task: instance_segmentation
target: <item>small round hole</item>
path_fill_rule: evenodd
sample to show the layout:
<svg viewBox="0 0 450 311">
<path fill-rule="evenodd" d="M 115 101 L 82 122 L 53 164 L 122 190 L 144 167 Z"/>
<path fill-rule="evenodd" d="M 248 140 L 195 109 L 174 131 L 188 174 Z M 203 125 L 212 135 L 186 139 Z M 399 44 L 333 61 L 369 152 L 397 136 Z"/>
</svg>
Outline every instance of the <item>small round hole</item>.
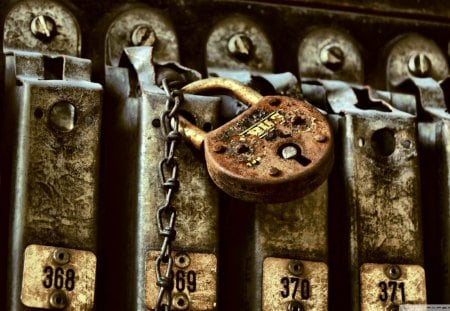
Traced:
<svg viewBox="0 0 450 311">
<path fill-rule="evenodd" d="M 212 124 L 209 122 L 205 122 L 203 125 L 203 130 L 207 132 L 211 131 L 212 127 Z"/>
<path fill-rule="evenodd" d="M 184 299 L 183 298 L 179 298 L 177 301 L 178 305 L 181 307 L 185 306 L 185 302 L 186 303 Z"/>
<path fill-rule="evenodd" d="M 186 262 L 184 261 L 186 261 L 184 257 L 181 256 L 179 259 L 179 262 L 182 264 Z"/>
<path fill-rule="evenodd" d="M 41 119 L 44 115 L 44 113 L 42 109 L 40 108 L 36 108 L 34 111 L 34 115 L 36 119 Z"/>
<path fill-rule="evenodd" d="M 153 127 L 158 128 L 162 125 L 161 124 L 160 119 L 156 118 L 157 119 L 153 119 L 152 122 Z"/>
<path fill-rule="evenodd" d="M 249 152 L 250 149 L 249 148 L 247 145 L 242 144 L 238 146 L 237 149 L 237 153 L 242 154 L 248 152 Z"/>
<path fill-rule="evenodd" d="M 93 122 L 93 118 L 90 116 L 86 116 L 84 120 L 86 125 L 91 125 Z"/>
<path fill-rule="evenodd" d="M 63 260 L 64 258 L 64 254 L 62 253 L 59 254 L 59 259 Z"/>
<path fill-rule="evenodd" d="M 410 149 L 412 144 L 410 140 L 403 140 L 405 141 L 401 141 L 403 142 L 401 143 L 404 148 L 406 149 Z"/>
<path fill-rule="evenodd" d="M 396 141 L 395 139 L 394 132 L 391 130 L 387 128 L 383 128 L 376 131 L 372 134 L 371 143 L 372 141 L 372 147 L 375 152 L 379 155 L 387 157 L 393 153 L 395 149 L 395 145 Z"/>
</svg>

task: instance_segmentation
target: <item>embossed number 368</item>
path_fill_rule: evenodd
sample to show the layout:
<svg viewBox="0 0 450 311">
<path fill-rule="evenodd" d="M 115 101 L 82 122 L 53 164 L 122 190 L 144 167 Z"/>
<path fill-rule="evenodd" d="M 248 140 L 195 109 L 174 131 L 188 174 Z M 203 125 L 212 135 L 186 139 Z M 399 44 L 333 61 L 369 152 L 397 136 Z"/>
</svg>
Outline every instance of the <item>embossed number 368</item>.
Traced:
<svg viewBox="0 0 450 311">
<path fill-rule="evenodd" d="M 44 269 L 44 273 L 47 275 L 43 282 L 43 286 L 46 288 L 51 288 L 53 287 L 57 289 L 61 289 L 64 287 L 68 291 L 72 291 L 75 286 L 75 273 L 73 269 L 68 269 L 64 273 L 64 269 L 59 267 L 54 270 L 52 266 L 46 266 Z"/>
</svg>

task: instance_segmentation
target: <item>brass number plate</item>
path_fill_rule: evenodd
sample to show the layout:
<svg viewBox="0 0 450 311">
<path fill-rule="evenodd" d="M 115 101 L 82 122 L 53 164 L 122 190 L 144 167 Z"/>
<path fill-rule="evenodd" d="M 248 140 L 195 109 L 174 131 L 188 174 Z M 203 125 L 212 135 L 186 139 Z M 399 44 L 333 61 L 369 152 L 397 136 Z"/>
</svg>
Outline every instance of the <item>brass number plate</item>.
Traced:
<svg viewBox="0 0 450 311">
<path fill-rule="evenodd" d="M 174 276 L 174 288 L 172 294 L 172 308 L 175 310 L 189 310 L 193 311 L 202 310 L 214 310 L 216 305 L 216 281 L 217 261 L 216 256 L 212 254 L 192 253 L 174 253 L 174 264 L 173 268 Z M 155 259 L 159 255 L 159 251 L 148 251 L 146 261 L 146 305 L 150 310 L 155 307 L 159 290 L 156 284 Z"/>
<path fill-rule="evenodd" d="M 371 264 L 363 264 L 360 269 L 361 287 L 361 310 L 365 311 L 386 310 L 386 308 L 394 308 L 402 304 L 425 304 L 426 300 L 425 273 L 423 267 L 416 265 Z"/>
<path fill-rule="evenodd" d="M 263 267 L 263 311 L 298 310 L 328 310 L 328 268 L 326 264 L 321 262 L 304 261 L 269 257 L 264 260 Z"/>
<path fill-rule="evenodd" d="M 41 245 L 29 245 L 25 250 L 23 275 L 21 295 L 21 301 L 25 306 L 35 308 L 74 310 L 92 310 L 94 303 L 95 274 L 96 270 L 96 256 L 91 252 L 71 249 L 67 249 Z"/>
</svg>

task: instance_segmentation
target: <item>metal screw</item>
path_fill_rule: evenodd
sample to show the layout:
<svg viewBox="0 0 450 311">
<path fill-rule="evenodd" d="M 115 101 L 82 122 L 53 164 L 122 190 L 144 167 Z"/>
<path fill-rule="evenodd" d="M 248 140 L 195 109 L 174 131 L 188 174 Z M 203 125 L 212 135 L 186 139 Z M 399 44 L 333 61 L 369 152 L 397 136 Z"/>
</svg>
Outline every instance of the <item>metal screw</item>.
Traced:
<svg viewBox="0 0 450 311">
<path fill-rule="evenodd" d="M 253 43 L 252 41 L 246 34 L 242 33 L 237 33 L 229 38 L 227 46 L 229 53 L 238 60 L 245 62 L 249 61 L 253 48 Z"/>
<path fill-rule="evenodd" d="M 278 168 L 274 167 L 271 167 L 269 170 L 269 175 L 273 177 L 279 176 L 281 172 Z"/>
<path fill-rule="evenodd" d="M 289 272 L 294 275 L 298 276 L 304 273 L 304 267 L 302 262 L 295 260 L 293 260 L 289 262 L 288 267 Z"/>
<path fill-rule="evenodd" d="M 290 301 L 287 307 L 287 311 L 304 311 L 304 308 L 302 304 L 298 301 Z"/>
<path fill-rule="evenodd" d="M 60 290 L 56 290 L 52 292 L 49 297 L 49 304 L 51 308 L 56 309 L 63 309 L 67 306 L 68 302 L 67 296 L 66 295 L 64 291 Z"/>
<path fill-rule="evenodd" d="M 135 46 L 152 46 L 155 44 L 156 40 L 156 35 L 154 31 L 150 26 L 146 25 L 138 25 L 133 31 L 131 37 L 131 43 Z"/>
<path fill-rule="evenodd" d="M 315 141 L 320 142 L 322 143 L 327 141 L 327 137 L 325 135 L 319 134 L 315 136 L 314 137 Z"/>
<path fill-rule="evenodd" d="M 395 280 L 399 279 L 402 273 L 402 272 L 399 266 L 395 265 L 388 265 L 385 269 L 385 273 L 390 279 L 394 279 Z"/>
<path fill-rule="evenodd" d="M 76 107 L 66 101 L 56 103 L 51 109 L 49 116 L 49 120 L 52 126 L 56 129 L 64 132 L 68 132 L 74 129 L 76 116 Z"/>
<path fill-rule="evenodd" d="M 55 250 L 52 257 L 53 262 L 58 265 L 63 265 L 67 264 L 70 260 L 70 254 L 67 250 L 60 248 L 59 248 Z"/>
<path fill-rule="evenodd" d="M 38 39 L 42 41 L 47 41 L 51 40 L 54 36 L 56 32 L 56 25 L 54 19 L 48 16 L 44 15 L 39 15 L 34 18 L 31 23 L 31 31 L 34 36 Z"/>
<path fill-rule="evenodd" d="M 176 266 L 183 269 L 188 267 L 190 264 L 190 257 L 185 253 L 181 253 L 177 255 L 176 255 L 174 259 L 174 262 Z"/>
<path fill-rule="evenodd" d="M 187 310 L 189 307 L 189 300 L 186 294 L 182 293 L 178 293 L 174 294 L 172 302 L 173 305 L 176 310 Z"/>
<path fill-rule="evenodd" d="M 214 145 L 213 146 L 213 151 L 216 153 L 224 153 L 226 151 L 226 147 L 224 145 L 220 144 L 216 144 Z"/>
<path fill-rule="evenodd" d="M 320 60 L 323 65 L 329 69 L 334 71 L 340 69 L 343 65 L 345 57 L 343 50 L 338 46 L 336 45 L 328 45 L 324 47 L 323 47 L 320 52 Z"/>
<path fill-rule="evenodd" d="M 296 147 L 289 145 L 283 148 L 281 153 L 283 158 L 286 159 L 291 159 L 296 157 L 298 152 Z"/>
<path fill-rule="evenodd" d="M 428 56 L 423 53 L 419 53 L 414 55 L 409 59 L 408 64 L 408 68 L 411 74 L 412 74 L 418 77 L 425 77 L 429 75 L 432 66 L 431 61 L 428 57 Z"/>
</svg>

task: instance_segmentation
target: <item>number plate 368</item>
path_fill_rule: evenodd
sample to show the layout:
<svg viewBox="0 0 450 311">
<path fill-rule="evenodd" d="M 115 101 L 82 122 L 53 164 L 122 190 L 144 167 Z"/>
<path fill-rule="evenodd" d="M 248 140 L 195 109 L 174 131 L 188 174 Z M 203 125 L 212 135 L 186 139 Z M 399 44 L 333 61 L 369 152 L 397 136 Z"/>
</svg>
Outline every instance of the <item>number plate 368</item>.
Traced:
<svg viewBox="0 0 450 311">
<path fill-rule="evenodd" d="M 49 309 L 80 310 L 92 310 L 94 303 L 95 274 L 96 268 L 96 257 L 91 251 L 85 251 L 40 245 L 29 245 L 25 250 L 23 275 L 21 297 L 22 302 L 26 307 Z"/>
</svg>

